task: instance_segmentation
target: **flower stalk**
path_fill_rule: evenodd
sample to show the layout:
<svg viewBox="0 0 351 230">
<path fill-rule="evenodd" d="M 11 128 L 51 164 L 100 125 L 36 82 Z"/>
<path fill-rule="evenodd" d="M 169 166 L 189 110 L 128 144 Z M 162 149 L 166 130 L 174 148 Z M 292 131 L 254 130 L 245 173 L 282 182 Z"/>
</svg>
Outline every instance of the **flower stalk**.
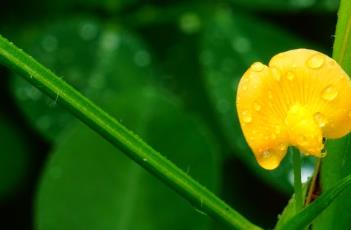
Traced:
<svg viewBox="0 0 351 230">
<path fill-rule="evenodd" d="M 290 149 L 291 153 L 292 151 L 293 160 L 294 180 L 295 202 L 296 201 L 295 205 L 295 209 L 296 213 L 300 212 L 303 208 L 304 204 L 303 194 L 302 191 L 301 172 L 301 156 L 300 152 L 296 149 L 292 147 Z"/>
</svg>

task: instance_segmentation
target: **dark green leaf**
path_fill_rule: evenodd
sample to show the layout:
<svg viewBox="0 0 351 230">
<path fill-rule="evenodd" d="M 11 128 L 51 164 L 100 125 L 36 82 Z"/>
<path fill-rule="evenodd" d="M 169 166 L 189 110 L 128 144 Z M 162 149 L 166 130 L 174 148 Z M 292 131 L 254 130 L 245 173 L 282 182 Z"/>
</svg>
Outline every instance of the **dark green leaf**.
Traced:
<svg viewBox="0 0 351 230">
<path fill-rule="evenodd" d="M 28 29 L 23 32 L 23 39 L 19 39 L 18 44 L 45 65 L 49 67 L 68 82 L 88 96 L 96 101 L 104 101 L 106 96 L 112 92 L 120 91 L 125 88 L 148 84 L 151 80 L 153 71 L 150 66 L 150 55 L 140 41 L 124 31 L 110 26 L 105 26 L 94 20 L 88 20 L 78 19 L 74 20 L 61 21 L 35 29 Z M 60 107 L 56 105 L 56 102 L 44 95 L 37 89 L 18 76 L 13 80 L 13 87 L 16 98 L 19 105 L 28 118 L 39 130 L 43 135 L 51 140 L 55 138 L 61 131 L 66 126 L 71 122 L 73 117 Z"/>
<path fill-rule="evenodd" d="M 24 180 L 29 168 L 29 163 L 30 159 L 29 152 L 26 148 L 27 144 L 21 132 L 15 125 L 12 121 L 8 119 L 2 114 L 0 114 L 0 148 L 1 146 L 0 155 L 0 199 L 6 197 L 12 193 L 16 186 L 18 186 Z"/>
<path fill-rule="evenodd" d="M 234 3 L 248 8 L 262 11 L 263 10 L 274 11 L 272 10 L 287 11 L 295 11 L 303 9 L 311 9 L 325 11 L 333 11 L 337 9 L 338 4 L 338 0 L 317 0 L 319 1 L 313 0 L 253 0 L 249 1 L 243 0 L 230 0 Z"/>
<path fill-rule="evenodd" d="M 38 229 L 110 229 L 151 229 L 209 229 L 209 219 L 186 203 L 183 199 L 141 168 L 88 128 L 80 124 L 65 135 L 55 150 L 47 167 L 40 187 L 37 212 L 37 223 Z M 217 191 L 219 174 L 216 148 L 211 137 L 205 127 L 199 120 L 185 114 L 179 106 L 166 95 L 151 88 L 141 89 L 121 94 L 117 97 L 111 97 L 106 108 L 121 119 L 121 122 L 134 129 L 141 137 L 166 154 L 166 156 L 211 190 Z"/>
</svg>

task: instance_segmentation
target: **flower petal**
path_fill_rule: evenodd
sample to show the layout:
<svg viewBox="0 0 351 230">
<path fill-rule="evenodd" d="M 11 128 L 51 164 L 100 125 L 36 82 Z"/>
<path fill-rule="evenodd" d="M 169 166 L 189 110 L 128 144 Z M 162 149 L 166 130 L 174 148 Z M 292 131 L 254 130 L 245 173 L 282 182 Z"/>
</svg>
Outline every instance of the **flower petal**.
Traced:
<svg viewBox="0 0 351 230">
<path fill-rule="evenodd" d="M 261 166 L 268 169 L 275 169 L 287 152 L 287 146 L 294 146 L 304 153 L 320 157 L 323 146 L 322 137 L 337 138 L 347 134 L 351 129 L 351 81 L 347 75 L 335 61 L 327 56 L 316 51 L 304 49 L 297 49 L 278 54 L 273 57 L 268 66 L 258 62 L 254 63 L 244 74 L 239 83 L 237 94 L 237 109 L 240 123 L 245 137 Z"/>
</svg>

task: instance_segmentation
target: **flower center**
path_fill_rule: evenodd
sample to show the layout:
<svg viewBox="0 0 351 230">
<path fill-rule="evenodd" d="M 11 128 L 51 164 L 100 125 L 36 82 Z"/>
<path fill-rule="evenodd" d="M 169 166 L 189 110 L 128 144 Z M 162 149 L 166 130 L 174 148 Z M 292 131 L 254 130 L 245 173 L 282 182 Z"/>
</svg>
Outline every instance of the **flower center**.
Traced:
<svg viewBox="0 0 351 230">
<path fill-rule="evenodd" d="M 322 128 L 325 124 L 327 122 L 321 113 L 313 114 L 303 106 L 299 104 L 294 104 L 296 105 L 291 106 L 288 112 L 285 120 L 285 124 L 287 128 L 288 132 L 288 143 L 298 148 L 302 152 L 308 155 L 313 155 L 319 157 L 321 156 L 321 152 L 324 146 L 323 141 Z"/>
</svg>

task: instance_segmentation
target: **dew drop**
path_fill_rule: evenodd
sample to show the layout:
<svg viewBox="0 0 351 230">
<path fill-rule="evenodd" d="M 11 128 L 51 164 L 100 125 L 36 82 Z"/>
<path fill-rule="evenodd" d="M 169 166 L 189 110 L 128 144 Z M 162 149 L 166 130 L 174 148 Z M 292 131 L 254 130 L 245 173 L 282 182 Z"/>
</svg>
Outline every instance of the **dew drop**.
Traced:
<svg viewBox="0 0 351 230">
<path fill-rule="evenodd" d="M 271 157 L 272 153 L 270 151 L 266 150 L 264 152 L 263 150 L 262 157 L 265 159 L 267 159 Z"/>
<path fill-rule="evenodd" d="M 246 123 L 250 123 L 252 121 L 252 117 L 250 113 L 248 111 L 244 111 L 242 114 L 243 118 L 243 121 Z"/>
<path fill-rule="evenodd" d="M 250 51 L 251 49 L 251 44 L 249 40 L 247 38 L 243 37 L 236 37 L 232 42 L 232 48 L 236 51 L 240 53 L 246 53 Z"/>
<path fill-rule="evenodd" d="M 279 150 L 282 151 L 286 150 L 286 145 L 282 144 L 279 145 Z"/>
<path fill-rule="evenodd" d="M 150 55 L 147 51 L 143 50 L 139 50 L 141 51 L 136 52 L 134 56 L 134 58 L 135 64 L 139 66 L 140 67 L 144 67 L 149 65 L 151 61 L 151 59 Z"/>
<path fill-rule="evenodd" d="M 294 73 L 290 72 L 288 72 L 287 75 L 287 79 L 291 81 L 294 80 L 295 76 Z"/>
<path fill-rule="evenodd" d="M 307 66 L 312 69 L 317 69 L 323 66 L 324 62 L 325 61 L 323 56 L 320 54 L 316 54 L 314 55 L 307 60 Z"/>
<path fill-rule="evenodd" d="M 179 26 L 182 31 L 187 34 L 192 34 L 198 32 L 201 27 L 201 20 L 199 16 L 195 13 L 191 12 L 187 12 L 181 16 L 179 22 Z"/>
<path fill-rule="evenodd" d="M 118 48 L 120 44 L 120 39 L 119 35 L 112 31 L 108 31 L 104 33 L 101 38 L 101 47 L 102 49 L 110 51 Z"/>
<path fill-rule="evenodd" d="M 261 72 L 264 68 L 265 67 L 262 63 L 258 62 L 255 62 L 255 63 L 251 65 L 252 70 L 257 72 Z"/>
<path fill-rule="evenodd" d="M 326 87 L 322 92 L 322 98 L 327 101 L 331 101 L 335 99 L 337 97 L 338 93 L 338 92 L 334 87 L 330 85 L 331 86 Z"/>
<path fill-rule="evenodd" d="M 80 29 L 79 33 L 82 38 L 82 39 L 87 40 L 91 40 L 95 38 L 98 32 L 98 28 L 97 27 L 94 23 L 85 23 Z"/>
<path fill-rule="evenodd" d="M 323 158 L 327 156 L 327 151 L 324 147 L 321 152 L 321 158 Z"/>
<path fill-rule="evenodd" d="M 58 46 L 58 40 L 55 36 L 49 35 L 45 37 L 44 38 L 42 41 L 42 46 L 44 50 L 48 52 L 52 52 L 56 50 Z"/>
<path fill-rule="evenodd" d="M 326 118 L 322 113 L 318 112 L 314 114 L 314 119 L 321 128 L 325 127 L 326 123 L 327 123 L 327 119 Z"/>
<path fill-rule="evenodd" d="M 270 100 L 273 99 L 273 95 L 272 91 L 268 91 L 268 97 Z"/>
<path fill-rule="evenodd" d="M 247 84 L 243 84 L 242 86 L 242 90 L 246 91 L 248 88 Z"/>
<path fill-rule="evenodd" d="M 280 81 L 281 77 L 281 75 L 278 69 L 273 67 L 272 70 L 272 76 L 276 81 Z"/>
<path fill-rule="evenodd" d="M 257 112 L 261 110 L 261 105 L 259 103 L 255 102 L 254 102 L 253 106 L 254 106 L 255 111 L 257 111 Z"/>
</svg>

